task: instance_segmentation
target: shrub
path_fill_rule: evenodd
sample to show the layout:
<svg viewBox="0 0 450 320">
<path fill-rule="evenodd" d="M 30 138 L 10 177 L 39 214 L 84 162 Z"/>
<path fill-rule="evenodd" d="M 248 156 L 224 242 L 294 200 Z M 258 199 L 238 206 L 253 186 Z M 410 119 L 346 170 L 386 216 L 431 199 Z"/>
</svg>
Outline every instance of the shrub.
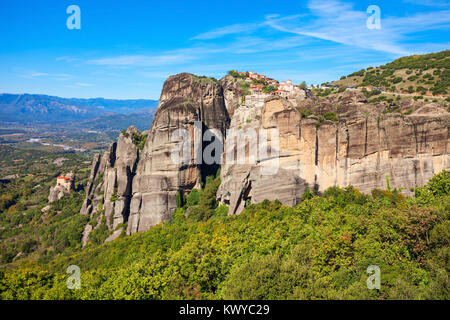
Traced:
<svg viewBox="0 0 450 320">
<path fill-rule="evenodd" d="M 425 186 L 419 187 L 415 189 L 415 199 L 410 201 L 413 203 L 420 206 L 429 205 L 435 202 L 437 198 L 441 198 L 449 194 L 450 178 L 450 172 L 445 170 L 440 173 L 432 178 Z"/>
<path fill-rule="evenodd" d="M 231 77 L 237 78 L 238 76 L 238 72 L 234 70 L 230 70 L 229 72 L 228 70 L 228 75 L 233 76 Z"/>
<path fill-rule="evenodd" d="M 106 239 L 106 238 L 110 236 L 111 233 L 108 228 L 106 224 L 106 219 L 103 215 L 102 220 L 100 226 L 95 229 L 90 233 L 89 238 L 89 242 L 95 245 L 99 245 L 103 243 Z"/>
<path fill-rule="evenodd" d="M 181 191 L 181 190 L 177 192 L 176 197 L 177 208 L 182 208 L 184 205 L 185 201 L 183 191 Z"/>
<path fill-rule="evenodd" d="M 337 120 L 338 122 L 338 117 L 336 113 L 332 112 L 328 112 L 323 115 L 324 119 L 336 122 Z"/>
<path fill-rule="evenodd" d="M 307 186 L 305 186 L 305 189 L 302 195 L 302 196 L 301 200 L 303 201 L 308 200 L 314 197 L 315 195 L 314 191 L 312 190 Z"/>
<path fill-rule="evenodd" d="M 311 115 L 313 115 L 313 112 L 309 109 L 305 108 L 307 109 L 300 109 L 299 111 L 301 114 L 302 118 L 306 118 Z"/>
<path fill-rule="evenodd" d="M 216 198 L 217 191 L 220 184 L 219 172 L 217 172 L 216 177 L 212 176 L 208 176 L 206 179 L 205 186 L 203 190 L 199 191 L 195 189 L 192 190 L 188 197 L 188 219 L 192 221 L 206 221 L 211 218 L 214 214 L 217 207 L 217 203 Z"/>
<path fill-rule="evenodd" d="M 132 136 L 132 140 L 134 144 L 138 147 L 138 149 L 142 151 L 144 147 L 146 142 L 147 136 L 146 134 L 137 133 L 133 133 Z"/>
<path fill-rule="evenodd" d="M 189 207 L 198 205 L 200 196 L 200 193 L 198 189 L 192 189 L 187 198 L 187 206 Z"/>
</svg>

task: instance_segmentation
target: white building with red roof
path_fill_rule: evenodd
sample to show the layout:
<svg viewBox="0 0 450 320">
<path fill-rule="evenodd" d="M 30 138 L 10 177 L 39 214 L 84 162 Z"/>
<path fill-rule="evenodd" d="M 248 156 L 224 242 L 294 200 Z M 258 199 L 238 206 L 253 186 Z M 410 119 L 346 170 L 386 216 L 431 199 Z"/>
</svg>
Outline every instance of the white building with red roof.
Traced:
<svg viewBox="0 0 450 320">
<path fill-rule="evenodd" d="M 278 89 L 280 90 L 284 90 L 289 92 L 294 90 L 294 85 L 293 85 L 291 80 L 286 80 L 288 81 L 282 81 L 279 86 Z"/>
</svg>

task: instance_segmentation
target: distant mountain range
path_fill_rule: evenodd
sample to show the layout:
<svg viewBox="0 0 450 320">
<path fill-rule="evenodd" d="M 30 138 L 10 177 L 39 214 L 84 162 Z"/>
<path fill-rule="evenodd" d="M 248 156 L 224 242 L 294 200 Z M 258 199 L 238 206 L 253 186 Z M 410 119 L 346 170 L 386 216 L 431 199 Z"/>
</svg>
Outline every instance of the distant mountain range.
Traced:
<svg viewBox="0 0 450 320">
<path fill-rule="evenodd" d="M 155 113 L 155 108 L 150 110 L 145 110 L 131 113 L 127 114 L 106 114 L 96 118 L 80 120 L 75 123 L 74 122 L 68 123 L 70 127 L 92 130 L 101 131 L 106 131 L 113 130 L 115 131 L 125 129 L 133 125 L 139 130 L 141 131 L 150 129 L 153 118 Z"/>
<path fill-rule="evenodd" d="M 157 108 L 158 100 L 147 100 L 143 99 L 127 100 L 118 100 L 98 98 L 88 99 L 64 98 L 53 96 L 34 94 L 0 94 L 0 121 L 8 122 L 47 123 L 53 124 L 77 120 L 95 119 L 106 116 L 108 120 L 117 119 L 127 119 L 122 115 L 145 111 L 146 116 Z"/>
</svg>

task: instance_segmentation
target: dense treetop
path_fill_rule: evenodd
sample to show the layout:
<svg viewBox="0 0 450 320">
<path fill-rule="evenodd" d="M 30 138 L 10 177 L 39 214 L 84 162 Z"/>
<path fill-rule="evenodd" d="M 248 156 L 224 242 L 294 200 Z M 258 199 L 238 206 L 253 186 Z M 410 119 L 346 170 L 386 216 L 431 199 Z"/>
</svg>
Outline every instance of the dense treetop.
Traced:
<svg viewBox="0 0 450 320">
<path fill-rule="evenodd" d="M 365 195 L 353 188 L 329 188 L 320 197 L 310 192 L 306 193 L 302 202 L 292 208 L 275 201 L 249 205 L 240 216 L 226 216 L 222 207 L 211 201 L 208 189 L 214 189 L 217 178 L 209 178 L 203 190 L 195 192 L 184 201 L 180 201 L 172 222 L 161 224 L 147 231 L 100 245 L 91 244 L 83 250 L 67 250 L 49 262 L 25 262 L 18 268 L 6 270 L 0 274 L 0 298 L 6 299 L 270 299 L 449 299 L 449 253 L 450 173 L 445 171 L 434 177 L 426 186 L 417 189 L 415 198 L 406 198 L 397 190 L 374 190 L 371 195 Z M 80 266 L 82 289 L 73 291 L 66 288 L 66 268 L 73 264 Z M 381 270 L 381 290 L 369 290 L 366 285 L 367 275 L 366 270 L 369 265 L 378 265 Z M 188 202 L 199 210 L 193 217 Z"/>
</svg>

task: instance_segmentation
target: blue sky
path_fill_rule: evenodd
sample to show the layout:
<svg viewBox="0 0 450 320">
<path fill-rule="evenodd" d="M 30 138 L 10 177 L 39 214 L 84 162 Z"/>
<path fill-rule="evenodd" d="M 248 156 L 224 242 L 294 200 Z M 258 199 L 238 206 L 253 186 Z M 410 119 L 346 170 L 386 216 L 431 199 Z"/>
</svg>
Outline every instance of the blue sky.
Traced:
<svg viewBox="0 0 450 320">
<path fill-rule="evenodd" d="M 181 72 L 188 72 L 220 78 L 232 69 L 257 71 L 280 80 L 291 79 L 296 83 L 303 81 L 314 84 L 330 81 L 366 67 L 383 64 L 401 56 L 440 51 L 450 48 L 450 1 L 441 0 L 355 1 L 331 0 L 290 1 L 260 0 L 195 1 L 163 0 L 158 1 L 142 0 L 113 1 L 95 0 L 1 0 L 0 5 L 0 92 L 17 93 L 38 93 L 68 97 L 143 98 L 158 99 L 164 81 L 167 76 Z M 74 4 L 81 8 L 81 30 L 70 30 L 66 27 L 67 7 Z M 379 5 L 381 12 L 381 29 L 367 29 L 366 22 L 369 15 L 366 11 L 369 5 Z"/>
</svg>

